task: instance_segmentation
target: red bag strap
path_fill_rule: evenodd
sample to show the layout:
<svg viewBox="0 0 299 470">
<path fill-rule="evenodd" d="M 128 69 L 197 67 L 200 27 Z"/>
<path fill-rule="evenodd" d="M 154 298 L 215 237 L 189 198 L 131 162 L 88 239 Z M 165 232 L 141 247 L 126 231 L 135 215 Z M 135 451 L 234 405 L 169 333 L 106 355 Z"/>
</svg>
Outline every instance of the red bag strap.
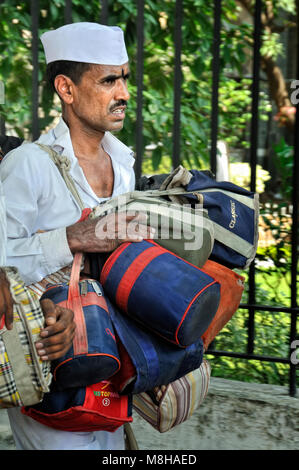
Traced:
<svg viewBox="0 0 299 470">
<path fill-rule="evenodd" d="M 79 286 L 81 266 L 82 261 L 83 257 L 83 253 L 75 253 L 72 268 L 69 285 L 69 290 L 67 302 L 66 307 L 74 311 L 74 320 L 76 324 L 76 328 L 74 337 L 73 344 L 74 355 L 84 354 L 88 353 L 88 343 L 86 327 L 85 320 L 81 298 Z M 78 222 L 80 222 L 88 218 L 88 217 L 91 212 L 91 208 L 85 208 L 82 212 L 81 216 Z"/>
<path fill-rule="evenodd" d="M 88 343 L 86 327 L 84 314 L 81 299 L 79 285 L 81 265 L 83 254 L 81 253 L 76 253 L 74 256 L 69 286 L 69 290 L 67 304 L 67 308 L 73 310 L 74 314 L 74 320 L 76 324 L 75 337 L 74 335 L 73 343 L 74 355 L 83 354 L 88 353 Z"/>
</svg>

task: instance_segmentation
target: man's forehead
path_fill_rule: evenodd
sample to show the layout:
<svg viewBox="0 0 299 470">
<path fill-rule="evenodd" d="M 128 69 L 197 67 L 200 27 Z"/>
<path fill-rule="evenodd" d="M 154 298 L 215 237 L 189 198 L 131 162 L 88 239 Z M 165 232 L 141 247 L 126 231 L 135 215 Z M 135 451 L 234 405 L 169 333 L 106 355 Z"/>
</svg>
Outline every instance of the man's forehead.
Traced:
<svg viewBox="0 0 299 470">
<path fill-rule="evenodd" d="M 120 65 L 110 65 L 92 64 L 91 70 L 94 74 L 103 76 L 110 75 L 114 75 L 118 76 L 125 75 L 129 72 L 129 64 L 127 61 L 127 63 Z"/>
</svg>

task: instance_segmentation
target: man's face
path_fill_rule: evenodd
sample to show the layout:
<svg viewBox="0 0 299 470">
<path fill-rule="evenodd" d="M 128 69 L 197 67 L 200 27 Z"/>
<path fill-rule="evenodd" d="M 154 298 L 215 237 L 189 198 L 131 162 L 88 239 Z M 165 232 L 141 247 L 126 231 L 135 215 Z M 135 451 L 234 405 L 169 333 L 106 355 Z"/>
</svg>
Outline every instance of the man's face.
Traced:
<svg viewBox="0 0 299 470">
<path fill-rule="evenodd" d="M 104 65 L 93 65 L 88 71 L 84 73 L 79 84 L 73 86 L 73 97 L 72 110 L 75 116 L 79 119 L 86 130 L 103 132 L 108 131 L 116 131 L 122 129 L 125 117 L 125 113 L 127 102 L 130 97 L 127 86 L 127 81 L 129 77 L 129 68 L 128 63 L 120 66 Z"/>
</svg>

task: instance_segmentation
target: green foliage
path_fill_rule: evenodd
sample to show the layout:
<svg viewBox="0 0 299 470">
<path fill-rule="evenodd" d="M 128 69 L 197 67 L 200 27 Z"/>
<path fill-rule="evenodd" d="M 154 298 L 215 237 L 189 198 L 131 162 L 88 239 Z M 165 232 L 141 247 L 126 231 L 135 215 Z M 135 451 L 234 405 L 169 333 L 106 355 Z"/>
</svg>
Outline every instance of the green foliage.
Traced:
<svg viewBox="0 0 299 470">
<path fill-rule="evenodd" d="M 283 51 L 283 47 L 281 43 L 279 43 L 279 33 L 276 33 L 265 31 L 263 37 L 261 50 L 261 54 L 266 57 L 270 57 L 275 60 L 280 55 L 282 55 Z"/>
<path fill-rule="evenodd" d="M 275 151 L 276 157 L 275 163 L 277 167 L 281 179 L 280 186 L 281 194 L 283 199 L 290 202 L 292 198 L 292 175 L 294 155 L 294 151 L 293 146 L 291 146 L 286 143 L 283 137 L 279 142 L 279 143 L 273 146 Z"/>
<path fill-rule="evenodd" d="M 249 382 L 254 382 L 274 384 L 287 386 L 289 379 L 289 365 L 280 363 L 273 363 L 265 361 L 249 360 L 226 357 L 214 357 L 210 354 L 208 357 L 212 366 L 213 376 Z M 261 311 L 255 312 L 255 345 L 254 354 L 265 355 L 273 357 L 288 358 L 290 345 L 289 341 L 290 323 L 290 314 L 284 313 L 277 313 Z M 248 311 L 240 308 L 230 321 L 217 337 L 213 346 L 214 349 L 221 350 L 230 351 L 243 354 L 247 352 L 247 337 Z M 270 280 L 281 287 L 278 291 L 281 299 L 283 299 L 282 305 L 289 305 L 289 291 L 286 286 L 282 287 L 279 283 L 282 277 L 271 274 L 265 274 L 269 284 L 265 283 L 261 277 L 258 277 L 256 293 L 256 301 L 258 304 L 278 306 L 278 299 L 274 295 L 274 289 L 270 285 Z M 245 292 L 243 301 L 246 301 L 247 294 Z"/>
<path fill-rule="evenodd" d="M 202 0 L 186 0 L 184 4 L 183 21 L 183 42 L 182 59 L 183 75 L 181 109 L 181 158 L 184 165 L 200 168 L 209 166 L 209 144 L 210 140 L 213 26 L 213 3 Z M 172 155 L 173 110 L 175 2 L 169 0 L 164 2 L 145 1 L 144 92 L 143 97 L 144 145 L 151 148 L 152 167 L 158 171 L 162 161 Z M 15 0 L 4 0 L 1 4 L 0 48 L 3 52 L 0 62 L 0 79 L 5 83 L 6 101 L 0 112 L 9 127 L 13 129 L 21 136 L 30 138 L 31 120 L 31 29 L 30 2 Z M 251 80 L 242 78 L 243 65 L 246 60 L 248 40 L 252 35 L 252 24 L 237 24 L 239 8 L 235 0 L 224 0 L 222 10 L 222 29 L 219 119 L 219 137 L 234 147 L 247 147 L 246 130 L 250 121 L 250 94 Z M 129 54 L 132 80 L 130 85 L 131 99 L 126 121 L 121 137 L 129 146 L 135 147 L 136 110 L 136 35 L 137 5 L 133 0 L 117 0 L 109 4 L 109 24 L 117 24 L 123 27 Z M 44 130 L 50 125 L 59 108 L 53 100 L 53 93 L 47 86 L 44 78 L 45 66 L 42 46 L 39 42 L 40 114 L 40 130 Z M 64 0 L 40 0 L 39 35 L 46 30 L 59 27 L 64 24 Z M 96 0 L 85 2 L 73 0 L 73 21 L 100 21 L 100 2 Z M 264 111 L 268 103 L 261 95 L 261 114 L 266 118 Z"/>
<path fill-rule="evenodd" d="M 285 201 L 278 204 L 267 204 L 261 207 L 261 217 L 264 229 L 268 231 L 271 236 L 265 246 L 261 245 L 258 249 L 256 259 L 256 274 L 255 278 L 256 286 L 256 304 L 272 306 L 290 307 L 291 303 L 291 216 L 288 212 L 288 205 Z M 289 382 L 289 365 L 281 363 L 241 359 L 226 357 L 214 357 L 210 355 L 209 359 L 212 365 L 213 375 L 236 380 L 274 384 L 287 386 Z M 265 355 L 273 357 L 288 358 L 290 345 L 290 314 L 281 312 L 255 311 L 255 347 L 254 354 Z M 243 353 L 247 353 L 247 337 L 248 311 L 240 308 L 230 321 L 217 337 L 214 344 L 213 349 Z M 245 284 L 246 288 L 243 295 L 242 303 L 248 303 L 248 273 L 240 272 L 245 278 Z M 297 322 L 297 331 L 299 331 L 299 316 Z M 297 284 L 299 286 L 299 274 Z"/>
<path fill-rule="evenodd" d="M 290 307 L 291 303 L 291 228 L 292 221 L 289 206 L 292 196 L 293 147 L 287 144 L 283 138 L 274 147 L 276 158 L 275 162 L 281 178 L 280 189 L 281 202 L 263 204 L 260 213 L 263 229 L 269 235 L 267 243 L 258 248 L 256 259 L 256 303 L 261 305 Z M 286 364 L 226 357 L 218 357 L 208 356 L 212 364 L 213 376 L 223 377 L 236 380 L 274 384 L 287 386 L 289 382 L 289 366 Z M 290 314 L 281 312 L 277 313 L 261 311 L 257 311 L 255 315 L 255 354 L 285 358 L 289 357 Z M 247 330 L 248 314 L 246 310 L 239 309 L 232 319 L 215 339 L 214 349 L 245 353 L 247 349 Z M 245 290 L 242 300 L 243 304 L 247 302 L 248 291 Z M 299 317 L 297 323 L 297 331 L 299 331 Z M 299 286 L 299 275 L 297 283 Z"/>
</svg>

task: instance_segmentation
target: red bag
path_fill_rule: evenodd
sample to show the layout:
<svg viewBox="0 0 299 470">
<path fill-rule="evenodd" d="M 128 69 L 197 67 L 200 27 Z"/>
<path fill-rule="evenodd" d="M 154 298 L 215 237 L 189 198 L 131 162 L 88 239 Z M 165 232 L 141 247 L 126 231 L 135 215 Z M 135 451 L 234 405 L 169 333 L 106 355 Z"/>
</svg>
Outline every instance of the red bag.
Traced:
<svg viewBox="0 0 299 470">
<path fill-rule="evenodd" d="M 209 259 L 201 269 L 216 280 L 220 285 L 220 302 L 216 314 L 206 331 L 202 336 L 205 351 L 208 347 L 208 346 L 233 316 L 239 306 L 244 289 L 244 282 L 245 278 L 223 265 L 210 260 Z"/>
<path fill-rule="evenodd" d="M 59 430 L 77 432 L 106 431 L 113 432 L 127 422 L 132 422 L 132 396 L 118 394 L 114 385 L 109 381 L 104 381 L 84 388 L 72 389 L 61 391 L 56 391 L 45 394 L 42 402 L 31 407 L 22 407 L 22 413 L 47 426 Z"/>
</svg>

